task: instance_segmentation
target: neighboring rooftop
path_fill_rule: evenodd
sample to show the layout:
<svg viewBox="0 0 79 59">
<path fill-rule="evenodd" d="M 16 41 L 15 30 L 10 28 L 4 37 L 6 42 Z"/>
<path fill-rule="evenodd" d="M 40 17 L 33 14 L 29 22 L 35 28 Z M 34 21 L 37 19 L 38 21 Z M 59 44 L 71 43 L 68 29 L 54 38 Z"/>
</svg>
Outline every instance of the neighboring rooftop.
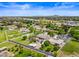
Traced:
<svg viewBox="0 0 79 59">
<path fill-rule="evenodd" d="M 0 57 L 11 57 L 15 55 L 13 54 L 8 51 L 7 51 L 6 47 L 2 47 L 4 48 L 0 48 Z"/>
<path fill-rule="evenodd" d="M 46 34 L 48 33 L 41 33 L 43 34 L 38 34 L 37 37 L 41 39 L 50 39 L 50 36 Z"/>
</svg>

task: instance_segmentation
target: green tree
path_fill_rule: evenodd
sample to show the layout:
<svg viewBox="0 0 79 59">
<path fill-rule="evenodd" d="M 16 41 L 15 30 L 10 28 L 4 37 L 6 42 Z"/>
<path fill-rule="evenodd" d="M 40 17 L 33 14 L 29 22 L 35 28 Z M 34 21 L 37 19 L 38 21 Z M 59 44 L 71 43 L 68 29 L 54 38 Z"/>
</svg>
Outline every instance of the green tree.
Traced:
<svg viewBox="0 0 79 59">
<path fill-rule="evenodd" d="M 58 28 L 55 24 L 49 23 L 46 25 L 46 28 L 49 28 L 50 30 L 54 29 L 55 30 Z"/>
<path fill-rule="evenodd" d="M 47 39 L 44 43 L 45 46 L 49 46 L 50 43 Z"/>
<path fill-rule="evenodd" d="M 1 32 L 4 28 L 0 26 L 0 27 Z"/>
<path fill-rule="evenodd" d="M 27 38 L 27 36 L 23 36 L 22 40 L 26 40 Z"/>
<path fill-rule="evenodd" d="M 29 29 L 31 32 L 35 33 L 36 29 L 32 26 L 30 26 Z"/>
<path fill-rule="evenodd" d="M 54 36 L 54 32 L 52 31 L 48 31 L 48 35 L 53 36 Z"/>
<path fill-rule="evenodd" d="M 56 51 L 60 48 L 59 45 L 55 44 L 54 47 L 54 51 Z"/>
<path fill-rule="evenodd" d="M 46 49 L 47 52 L 51 51 L 52 47 L 50 46 L 49 45 Z"/>
<path fill-rule="evenodd" d="M 65 31 L 63 29 L 59 29 L 58 32 L 58 34 L 65 34 Z"/>
<path fill-rule="evenodd" d="M 54 51 L 53 54 L 54 57 L 58 56 L 57 55 L 57 51 Z"/>
</svg>

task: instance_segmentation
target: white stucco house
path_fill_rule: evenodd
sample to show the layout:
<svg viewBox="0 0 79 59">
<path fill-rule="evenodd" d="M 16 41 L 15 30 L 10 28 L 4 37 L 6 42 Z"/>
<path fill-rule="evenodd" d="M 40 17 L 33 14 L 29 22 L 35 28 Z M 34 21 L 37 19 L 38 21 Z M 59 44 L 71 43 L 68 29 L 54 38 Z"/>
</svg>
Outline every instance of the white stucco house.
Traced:
<svg viewBox="0 0 79 59">
<path fill-rule="evenodd" d="M 41 44 L 37 43 L 32 43 L 28 45 L 31 46 L 35 48 L 35 49 L 39 49 L 41 46 Z"/>
</svg>

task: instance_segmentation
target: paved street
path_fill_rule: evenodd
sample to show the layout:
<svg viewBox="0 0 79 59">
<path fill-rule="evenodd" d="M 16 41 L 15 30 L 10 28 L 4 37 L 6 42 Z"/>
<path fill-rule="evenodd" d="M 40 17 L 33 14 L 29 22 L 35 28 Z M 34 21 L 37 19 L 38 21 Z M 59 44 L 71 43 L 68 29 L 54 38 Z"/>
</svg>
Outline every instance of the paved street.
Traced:
<svg viewBox="0 0 79 59">
<path fill-rule="evenodd" d="M 11 42 L 15 44 L 18 44 L 26 48 L 36 51 L 45 55 L 48 57 L 51 56 L 53 57 L 52 54 L 41 50 L 35 49 L 35 48 L 31 46 L 27 46 L 23 44 L 10 40 L 7 41 Z"/>
</svg>

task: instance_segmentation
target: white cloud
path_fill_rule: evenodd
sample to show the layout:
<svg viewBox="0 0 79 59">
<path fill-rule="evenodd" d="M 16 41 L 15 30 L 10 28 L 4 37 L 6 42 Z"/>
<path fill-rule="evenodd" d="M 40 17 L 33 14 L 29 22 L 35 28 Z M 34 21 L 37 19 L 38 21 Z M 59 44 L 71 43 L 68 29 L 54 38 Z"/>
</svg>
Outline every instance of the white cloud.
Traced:
<svg viewBox="0 0 79 59">
<path fill-rule="evenodd" d="M 16 4 L 10 5 L 12 7 L 10 8 L 14 8 L 17 9 L 15 8 L 22 9 L 22 10 L 29 9 L 31 6 L 28 4 L 20 5 Z"/>
<path fill-rule="evenodd" d="M 37 6 L 33 8 L 34 7 L 30 4 L 25 4 L 22 5 L 20 4 L 21 5 L 17 4 L 6 5 L 0 4 L 0 6 L 4 6 L 8 8 L 11 8 L 9 9 L 5 10 L 7 9 L 3 10 L 0 10 L 0 16 L 35 16 L 33 15 L 37 16 L 42 15 L 40 16 L 45 15 L 79 15 L 79 11 L 77 10 L 73 10 L 69 8 L 72 8 L 76 5 L 70 4 L 70 5 L 66 3 L 62 3 L 59 7 L 59 3 L 58 3 L 56 4 L 54 5 L 56 6 L 49 8 L 45 8 L 44 10 L 44 6 Z M 66 10 L 67 9 L 69 10 Z"/>
<path fill-rule="evenodd" d="M 19 7 L 23 10 L 28 9 L 31 7 L 29 4 L 24 4 L 26 5 L 22 5 Z"/>
<path fill-rule="evenodd" d="M 1 16 L 45 16 L 52 15 L 56 15 L 69 16 L 79 16 L 79 11 L 77 10 L 72 10 L 74 11 L 70 10 L 65 11 L 67 10 L 58 10 L 48 9 L 50 10 L 44 9 L 45 10 L 39 9 L 41 10 L 1 10 L 0 15 Z"/>
<path fill-rule="evenodd" d="M 21 10 L 29 9 L 31 6 L 28 4 L 21 5 L 13 3 L 12 3 L 9 5 L 5 5 L 1 3 L 0 2 L 0 6 L 5 7 L 12 9 L 23 9 Z"/>
<path fill-rule="evenodd" d="M 54 7 L 52 8 L 54 9 L 58 9 L 56 10 L 61 9 L 66 9 L 75 7 L 76 6 L 72 3 L 61 3 L 61 5 L 58 4 L 60 3 L 56 3 Z"/>
</svg>

